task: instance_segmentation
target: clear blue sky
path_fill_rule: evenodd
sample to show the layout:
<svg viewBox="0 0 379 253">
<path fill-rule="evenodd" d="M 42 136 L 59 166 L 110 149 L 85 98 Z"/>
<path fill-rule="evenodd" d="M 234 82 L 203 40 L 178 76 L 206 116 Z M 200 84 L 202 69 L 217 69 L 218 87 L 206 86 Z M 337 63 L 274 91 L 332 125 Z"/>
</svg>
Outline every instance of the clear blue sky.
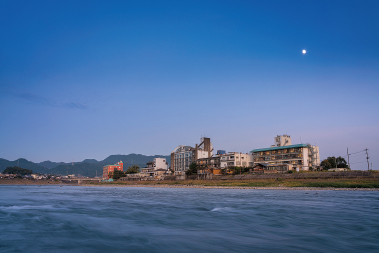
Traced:
<svg viewBox="0 0 379 253">
<path fill-rule="evenodd" d="M 101 160 L 112 154 L 140 153 L 145 155 L 168 154 L 179 145 L 195 145 L 203 134 L 211 138 L 215 149 L 246 152 L 273 144 L 275 135 L 290 134 L 294 143 L 319 144 L 321 157 L 345 155 L 347 146 L 352 153 L 368 148 L 374 168 L 379 168 L 379 138 L 379 1 L 124 1 L 33 1 L 1 0 L 0 8 L 0 157 L 11 160 L 23 158 L 36 162 L 47 160 L 68 162 L 92 158 Z M 352 169 L 367 168 L 362 157 L 358 156 Z M 305 56 L 300 52 L 304 49 L 308 50 Z"/>
</svg>

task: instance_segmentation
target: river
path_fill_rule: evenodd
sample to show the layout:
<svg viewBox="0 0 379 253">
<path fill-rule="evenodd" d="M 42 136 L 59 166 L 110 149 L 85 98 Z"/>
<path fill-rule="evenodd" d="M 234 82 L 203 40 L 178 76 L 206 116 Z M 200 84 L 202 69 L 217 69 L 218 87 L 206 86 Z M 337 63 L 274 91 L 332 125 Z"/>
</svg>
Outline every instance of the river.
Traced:
<svg viewBox="0 0 379 253">
<path fill-rule="evenodd" d="M 12 186 L 0 185 L 0 252 L 219 252 L 379 252 L 379 191 L 328 191 L 220 189 L 211 189 L 120 187 L 40 186 Z"/>
</svg>

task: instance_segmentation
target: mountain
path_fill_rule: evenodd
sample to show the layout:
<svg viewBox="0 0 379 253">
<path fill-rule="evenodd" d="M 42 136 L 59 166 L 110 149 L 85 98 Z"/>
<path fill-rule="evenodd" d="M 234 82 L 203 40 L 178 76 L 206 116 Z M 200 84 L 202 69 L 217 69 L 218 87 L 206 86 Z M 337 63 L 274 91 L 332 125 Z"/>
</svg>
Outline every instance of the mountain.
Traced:
<svg viewBox="0 0 379 253">
<path fill-rule="evenodd" d="M 60 165 L 50 170 L 49 174 L 62 175 L 68 175 L 72 174 L 90 177 L 101 176 L 102 176 L 103 171 L 103 167 L 101 164 L 85 163 L 75 163 L 74 165 L 70 164 L 71 165 Z"/>
<path fill-rule="evenodd" d="M 43 161 L 45 162 L 36 163 L 39 165 L 45 167 L 49 169 L 51 169 L 60 165 L 68 165 L 71 163 L 58 162 L 60 163 L 48 161 Z"/>
<path fill-rule="evenodd" d="M 81 162 L 83 163 L 89 163 L 93 164 L 100 163 L 96 160 L 94 159 L 86 159 Z"/>
<path fill-rule="evenodd" d="M 11 167 L 16 166 L 26 169 L 32 170 L 34 173 L 38 173 L 45 174 L 49 173 L 51 171 L 49 169 L 37 164 L 27 160 L 23 158 L 18 159 L 14 161 L 9 161 L 5 159 L 1 159 L 0 157 L 0 172 L 3 172 L 7 167 Z"/>
<path fill-rule="evenodd" d="M 131 154 L 127 155 L 112 155 L 108 157 L 102 161 L 100 163 L 104 165 L 111 165 L 121 161 L 124 163 L 124 169 L 126 165 L 130 166 L 136 164 L 141 167 L 145 167 L 147 162 L 152 161 L 156 158 L 165 158 L 168 163 L 170 164 L 170 156 L 154 155 L 156 156 L 147 156 L 139 154 Z"/>
<path fill-rule="evenodd" d="M 21 158 L 17 160 L 13 161 L 9 161 L 5 159 L 0 159 L 0 172 L 2 172 L 8 167 L 18 166 L 25 169 L 29 169 L 36 173 L 46 174 L 65 175 L 72 174 L 86 176 L 90 177 L 101 176 L 103 170 L 103 166 L 116 164 L 117 162 L 122 161 L 124 165 L 124 171 L 128 169 L 128 167 L 133 165 L 137 165 L 141 168 L 146 167 L 146 163 L 155 159 L 153 158 L 165 158 L 170 165 L 170 156 L 162 156 L 158 155 L 152 156 L 147 156 L 139 154 L 130 154 L 128 155 L 111 155 L 101 161 L 98 161 L 94 159 L 86 159 L 81 162 L 72 163 L 56 162 L 46 161 L 39 163 L 34 163 L 25 159 Z"/>
</svg>

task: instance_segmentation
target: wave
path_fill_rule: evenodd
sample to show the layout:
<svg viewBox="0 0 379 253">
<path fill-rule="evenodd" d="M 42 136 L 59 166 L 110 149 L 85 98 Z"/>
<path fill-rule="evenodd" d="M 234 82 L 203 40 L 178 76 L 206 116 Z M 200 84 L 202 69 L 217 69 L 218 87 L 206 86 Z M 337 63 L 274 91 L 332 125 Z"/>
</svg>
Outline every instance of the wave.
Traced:
<svg viewBox="0 0 379 253">
<path fill-rule="evenodd" d="M 26 209 L 36 210 L 34 209 L 41 210 L 46 209 L 50 210 L 55 209 L 59 209 L 57 208 L 56 208 L 51 205 L 36 206 L 28 205 L 25 205 L 21 206 L 0 206 L 0 209 L 7 210 L 28 210 Z"/>
<path fill-rule="evenodd" d="M 229 212 L 234 211 L 234 209 L 229 207 L 219 207 L 215 208 L 211 210 L 212 212 L 216 211 L 223 212 Z"/>
</svg>

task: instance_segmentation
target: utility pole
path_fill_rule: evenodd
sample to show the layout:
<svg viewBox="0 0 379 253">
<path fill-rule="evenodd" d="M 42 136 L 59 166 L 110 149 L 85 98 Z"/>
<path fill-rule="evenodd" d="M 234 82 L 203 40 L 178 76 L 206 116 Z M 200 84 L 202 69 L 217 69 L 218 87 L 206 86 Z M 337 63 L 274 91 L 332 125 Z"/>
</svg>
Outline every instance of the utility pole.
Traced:
<svg viewBox="0 0 379 253">
<path fill-rule="evenodd" d="M 367 148 L 365 149 L 366 153 L 366 157 L 368 166 L 368 171 L 369 169 L 369 162 L 368 149 Z"/>
<path fill-rule="evenodd" d="M 348 159 L 348 165 L 349 169 L 351 169 L 350 166 L 349 159 L 349 155 L 350 155 L 348 151 L 348 147 L 347 149 L 347 153 Z"/>
</svg>

